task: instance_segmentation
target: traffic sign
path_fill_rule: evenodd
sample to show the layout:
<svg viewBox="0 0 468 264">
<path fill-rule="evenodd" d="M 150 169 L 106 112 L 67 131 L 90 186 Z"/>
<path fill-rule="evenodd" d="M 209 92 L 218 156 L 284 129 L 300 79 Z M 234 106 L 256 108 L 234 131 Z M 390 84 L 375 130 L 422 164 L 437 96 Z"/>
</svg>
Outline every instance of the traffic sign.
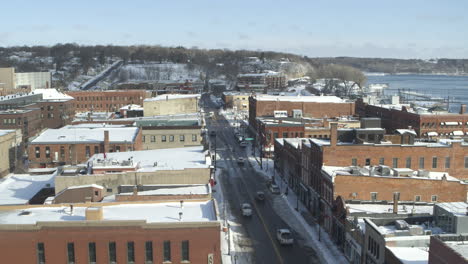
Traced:
<svg viewBox="0 0 468 264">
<path fill-rule="evenodd" d="M 246 141 L 253 141 L 255 139 L 253 138 L 245 138 Z"/>
</svg>

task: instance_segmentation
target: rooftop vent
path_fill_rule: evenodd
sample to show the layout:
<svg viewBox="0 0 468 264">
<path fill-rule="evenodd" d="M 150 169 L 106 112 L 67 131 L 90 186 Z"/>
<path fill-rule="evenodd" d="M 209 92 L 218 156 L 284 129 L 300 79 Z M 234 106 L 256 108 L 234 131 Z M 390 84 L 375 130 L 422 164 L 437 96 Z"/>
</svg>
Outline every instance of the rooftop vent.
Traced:
<svg viewBox="0 0 468 264">
<path fill-rule="evenodd" d="M 30 211 L 22 211 L 18 214 L 21 216 L 31 215 L 33 213 Z"/>
</svg>

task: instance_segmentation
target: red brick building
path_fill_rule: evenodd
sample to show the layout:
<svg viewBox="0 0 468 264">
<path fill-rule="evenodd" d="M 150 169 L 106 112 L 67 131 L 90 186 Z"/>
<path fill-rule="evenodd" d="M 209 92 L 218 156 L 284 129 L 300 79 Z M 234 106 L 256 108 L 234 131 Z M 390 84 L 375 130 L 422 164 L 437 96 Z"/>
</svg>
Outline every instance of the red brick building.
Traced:
<svg viewBox="0 0 468 264">
<path fill-rule="evenodd" d="M 145 90 L 113 90 L 111 91 L 71 91 L 66 93 L 74 98 L 75 98 L 75 107 L 77 112 L 97 111 L 108 112 L 117 112 L 122 107 L 130 104 L 143 105 L 143 100 L 147 98 L 147 94 Z"/>
<path fill-rule="evenodd" d="M 466 247 L 463 241 L 466 241 L 468 238 L 466 235 L 442 234 L 437 236 L 431 236 L 430 240 L 429 253 L 429 257 L 428 264 L 446 264 L 451 263 L 468 264 L 468 256 L 464 248 Z"/>
<path fill-rule="evenodd" d="M 62 205 L 21 206 L 1 207 L 0 236 L 10 238 L 0 240 L 0 253 L 2 257 L 2 263 L 162 263 L 221 263 L 220 246 L 220 224 L 218 220 L 214 201 L 206 200 L 195 202 L 184 202 L 183 207 L 179 202 L 165 203 L 158 202 L 122 203 L 104 204 L 98 203 L 76 204 L 72 207 L 66 207 Z"/>
<path fill-rule="evenodd" d="M 303 117 L 316 118 L 350 116 L 354 115 L 355 111 L 355 106 L 354 102 L 349 102 L 334 96 L 281 96 L 259 95 L 249 97 L 249 124 L 255 129 L 257 129 L 256 117 L 275 117 L 275 111 L 286 111 L 286 115 L 289 117 Z"/>
<path fill-rule="evenodd" d="M 30 137 L 33 137 L 39 133 L 42 129 L 41 111 L 38 107 L 34 109 L 20 109 L 12 110 L 0 111 L 0 129 L 21 129 L 23 137 L 23 142 L 26 143 Z"/>
<path fill-rule="evenodd" d="M 83 124 L 74 126 L 67 126 L 60 129 L 49 129 L 45 131 L 31 142 L 28 147 L 28 158 L 30 162 L 30 167 L 51 167 L 65 164 L 70 165 L 79 164 L 85 162 L 93 155 L 99 153 L 120 152 L 124 151 L 141 150 L 141 132 L 139 128 L 96 124 Z"/>
<path fill-rule="evenodd" d="M 275 72 L 267 72 L 263 73 L 253 73 L 239 74 L 237 77 L 237 86 L 240 90 L 245 91 L 264 91 L 264 89 L 272 89 L 281 90 L 287 86 L 287 80 L 285 75 L 281 73 Z"/>
<path fill-rule="evenodd" d="M 405 129 L 409 127 L 415 130 L 420 137 L 440 137 L 463 136 L 468 134 L 468 115 L 466 112 L 466 106 L 462 105 L 459 113 L 434 112 L 416 112 L 408 106 L 402 105 L 395 106 L 391 105 L 373 105 L 364 103 L 362 99 L 358 99 L 356 102 L 356 114 L 362 117 L 379 117 L 382 121 L 382 125 L 387 131 L 387 133 L 392 133 L 397 129 Z"/>
</svg>

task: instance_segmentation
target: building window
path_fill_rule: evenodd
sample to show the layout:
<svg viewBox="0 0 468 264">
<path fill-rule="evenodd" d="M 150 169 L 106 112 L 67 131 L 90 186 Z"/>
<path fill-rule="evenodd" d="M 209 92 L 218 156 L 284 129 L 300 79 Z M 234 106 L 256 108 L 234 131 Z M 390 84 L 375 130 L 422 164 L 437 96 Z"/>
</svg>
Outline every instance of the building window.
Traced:
<svg viewBox="0 0 468 264">
<path fill-rule="evenodd" d="M 420 157 L 419 160 L 419 169 L 424 169 L 424 165 L 425 167 L 424 162 L 424 157 Z M 466 165 L 466 162 L 465 163 Z"/>
<path fill-rule="evenodd" d="M 171 248 L 170 241 L 164 241 L 163 244 L 163 261 L 171 261 Z"/>
<path fill-rule="evenodd" d="M 35 153 L 36 151 L 36 157 L 37 159 L 41 157 L 41 148 L 40 147 L 36 147 Z M 465 160 L 466 162 L 466 159 Z"/>
<path fill-rule="evenodd" d="M 378 193 L 376 192 L 372 192 L 370 193 L 371 195 L 371 199 L 372 201 L 376 201 L 378 197 Z"/>
<path fill-rule="evenodd" d="M 174 136 L 172 135 L 169 136 L 169 141 L 172 142 L 174 142 Z"/>
<path fill-rule="evenodd" d="M 115 146 L 116 152 L 120 152 L 120 148 L 121 150 L 120 146 L 116 146 L 116 148 Z"/>
<path fill-rule="evenodd" d="M 432 160 L 432 168 L 437 168 L 438 158 L 437 157 L 433 157 Z"/>
<path fill-rule="evenodd" d="M 115 242 L 109 242 L 109 262 L 112 264 L 118 263 L 117 262 L 117 254 L 116 249 Z"/>
<path fill-rule="evenodd" d="M 98 154 L 99 152 L 99 146 L 94 146 L 94 154 Z"/>
<path fill-rule="evenodd" d="M 393 168 L 398 168 L 398 158 L 393 158 L 392 160 L 392 164 Z"/>
<path fill-rule="evenodd" d="M 279 137 L 279 133 L 278 132 L 274 132 L 273 134 L 274 138 L 278 138 Z"/>
<path fill-rule="evenodd" d="M 464 160 L 464 167 L 467 168 L 468 168 L 468 157 L 465 157 Z"/>
<path fill-rule="evenodd" d="M 91 264 L 95 264 L 96 262 L 96 246 L 95 242 L 90 242 L 88 245 L 89 259 L 89 263 Z"/>
<path fill-rule="evenodd" d="M 45 258 L 45 250 L 44 243 L 37 243 L 37 260 L 38 264 L 45 264 L 46 259 Z"/>
<path fill-rule="evenodd" d="M 288 134 L 289 133 L 285 132 L 283 133 L 282 134 L 283 139 L 284 138 L 288 138 Z"/>
<path fill-rule="evenodd" d="M 406 160 L 406 168 L 411 168 L 411 160 L 412 162 L 411 157 L 407 157 Z"/>
<path fill-rule="evenodd" d="M 60 146 L 60 155 L 61 159 L 64 159 L 65 157 L 65 147 L 64 146 Z"/>
<path fill-rule="evenodd" d="M 127 261 L 130 263 L 134 263 L 135 259 L 134 244 L 134 242 L 128 242 L 127 245 Z"/>
<path fill-rule="evenodd" d="M 192 141 L 195 142 L 197 141 L 197 135 L 196 134 L 192 134 Z"/>
<path fill-rule="evenodd" d="M 379 161 L 379 165 L 384 165 L 384 158 L 380 158 Z"/>
<path fill-rule="evenodd" d="M 145 257 L 146 263 L 152 263 L 153 261 L 153 245 L 152 241 L 146 241 L 145 246 Z"/>
<path fill-rule="evenodd" d="M 421 196 L 420 195 L 416 195 L 415 198 L 415 202 L 420 202 L 421 200 Z"/>
<path fill-rule="evenodd" d="M 181 135 L 179 136 L 180 142 L 184 142 L 185 140 L 185 136 L 183 135 Z"/>
<path fill-rule="evenodd" d="M 187 240 L 183 241 L 182 242 L 181 246 L 182 256 L 182 261 L 189 261 L 189 241 Z"/>
<path fill-rule="evenodd" d="M 450 168 L 450 157 L 445 157 L 445 168 Z"/>
<path fill-rule="evenodd" d="M 145 136 L 143 134 L 142 138 L 142 142 L 145 142 Z"/>
<path fill-rule="evenodd" d="M 357 159 L 356 158 L 352 158 L 352 166 L 357 166 Z"/>
<path fill-rule="evenodd" d="M 161 137 L 161 141 L 164 142 L 166 142 L 166 135 L 162 135 Z"/>
<path fill-rule="evenodd" d="M 46 146 L 45 149 L 45 154 L 46 158 L 50 158 L 50 147 Z"/>
<path fill-rule="evenodd" d="M 68 264 L 74 264 L 75 262 L 75 254 L 74 243 L 68 243 L 67 246 L 67 252 L 68 260 Z"/>
<path fill-rule="evenodd" d="M 90 156 L 90 146 L 86 146 L 85 149 L 86 157 L 89 158 Z"/>
<path fill-rule="evenodd" d="M 72 157 L 72 147 L 73 146 L 69 145 L 69 158 L 71 161 Z"/>
<path fill-rule="evenodd" d="M 398 192 L 394 192 L 394 199 L 395 197 L 397 201 L 398 200 L 399 202 L 400 198 L 400 193 Z"/>
<path fill-rule="evenodd" d="M 433 202 L 437 202 L 438 198 L 437 195 L 432 195 L 431 198 L 432 203 Z"/>
<path fill-rule="evenodd" d="M 151 142 L 155 142 L 156 140 L 156 138 L 153 134 L 150 138 Z"/>
<path fill-rule="evenodd" d="M 366 166 L 369 166 L 371 163 L 371 159 L 370 158 L 366 158 L 365 163 Z"/>
</svg>

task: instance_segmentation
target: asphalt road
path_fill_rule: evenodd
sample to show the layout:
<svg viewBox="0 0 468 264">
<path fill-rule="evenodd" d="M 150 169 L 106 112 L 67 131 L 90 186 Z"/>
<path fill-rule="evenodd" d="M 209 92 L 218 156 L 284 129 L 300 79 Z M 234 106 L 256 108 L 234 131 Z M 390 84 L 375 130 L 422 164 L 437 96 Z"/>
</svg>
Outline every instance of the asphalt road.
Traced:
<svg viewBox="0 0 468 264">
<path fill-rule="evenodd" d="M 216 165 L 224 171 L 218 180 L 218 184 L 222 184 L 224 195 L 232 211 L 241 222 L 252 242 L 252 246 L 254 250 L 255 263 L 268 264 L 280 263 L 289 264 L 301 264 L 320 263 L 314 251 L 304 245 L 303 239 L 281 219 L 273 209 L 272 202 L 276 195 L 272 194 L 267 188 L 265 178 L 257 173 L 246 160 L 245 165 L 240 165 L 236 162 L 238 157 L 243 157 L 247 159 L 246 149 L 240 147 L 234 136 L 234 132 L 227 121 L 220 115 L 216 115 L 216 118 L 212 120 L 207 120 L 207 126 L 209 131 L 214 130 L 216 131 L 217 146 L 219 158 Z M 293 231 L 295 241 L 293 246 L 281 246 L 276 239 L 276 230 L 279 228 L 288 228 Z M 240 205 L 245 202 L 250 203 L 253 207 L 254 211 L 252 217 L 242 217 Z M 256 202 L 254 196 L 257 191 L 262 191 L 266 194 L 266 198 L 264 202 Z M 205 108 L 207 112 L 216 110 L 212 109 L 214 106 L 208 98 L 204 98 Z M 210 139 L 213 141 L 214 137 Z"/>
</svg>

